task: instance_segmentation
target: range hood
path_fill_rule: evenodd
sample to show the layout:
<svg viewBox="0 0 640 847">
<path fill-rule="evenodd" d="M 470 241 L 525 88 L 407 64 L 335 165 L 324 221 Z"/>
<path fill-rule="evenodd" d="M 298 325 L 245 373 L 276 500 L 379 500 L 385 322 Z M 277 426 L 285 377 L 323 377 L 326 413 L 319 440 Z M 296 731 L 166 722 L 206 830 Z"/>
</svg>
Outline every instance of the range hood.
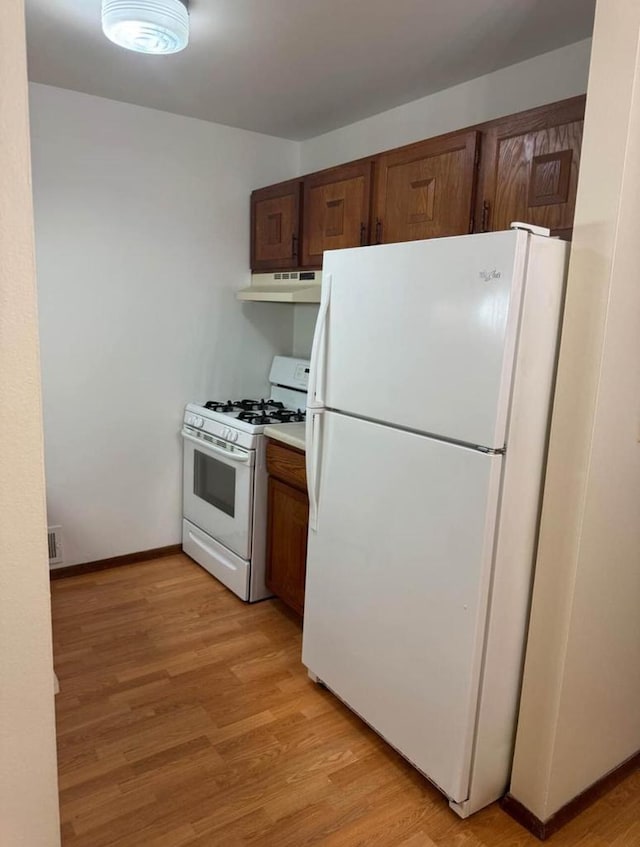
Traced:
<svg viewBox="0 0 640 847">
<path fill-rule="evenodd" d="M 320 303 L 320 298 L 322 271 L 291 271 L 273 273 L 253 274 L 251 278 L 251 286 L 240 290 L 236 294 L 237 300 L 248 301 L 277 302 L 290 303 Z"/>
</svg>

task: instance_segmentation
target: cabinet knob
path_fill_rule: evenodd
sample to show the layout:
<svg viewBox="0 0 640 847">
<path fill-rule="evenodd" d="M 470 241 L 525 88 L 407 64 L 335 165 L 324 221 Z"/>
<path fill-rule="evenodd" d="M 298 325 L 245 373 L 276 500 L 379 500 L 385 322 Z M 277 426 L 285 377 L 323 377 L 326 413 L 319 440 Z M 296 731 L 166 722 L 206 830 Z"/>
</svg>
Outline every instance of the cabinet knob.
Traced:
<svg viewBox="0 0 640 847">
<path fill-rule="evenodd" d="M 378 218 L 376 221 L 376 235 L 375 244 L 381 244 L 382 236 L 382 221 Z"/>
<path fill-rule="evenodd" d="M 297 257 L 298 247 L 298 237 L 294 232 L 292 235 L 291 253 L 291 257 L 295 259 Z"/>
<path fill-rule="evenodd" d="M 363 223 L 361 223 L 360 232 L 360 246 L 365 246 L 366 244 L 366 225 Z"/>
</svg>

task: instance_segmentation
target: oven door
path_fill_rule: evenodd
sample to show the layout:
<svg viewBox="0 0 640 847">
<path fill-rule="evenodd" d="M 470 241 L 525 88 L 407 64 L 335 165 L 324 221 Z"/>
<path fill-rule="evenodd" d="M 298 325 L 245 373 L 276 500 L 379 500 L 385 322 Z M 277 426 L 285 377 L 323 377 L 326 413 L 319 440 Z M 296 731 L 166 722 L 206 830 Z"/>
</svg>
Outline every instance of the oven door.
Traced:
<svg viewBox="0 0 640 847">
<path fill-rule="evenodd" d="M 184 443 L 184 479 L 183 506 L 184 517 L 242 558 L 248 560 L 251 555 L 253 496 L 253 479 L 255 452 L 186 427 L 182 431 Z"/>
</svg>

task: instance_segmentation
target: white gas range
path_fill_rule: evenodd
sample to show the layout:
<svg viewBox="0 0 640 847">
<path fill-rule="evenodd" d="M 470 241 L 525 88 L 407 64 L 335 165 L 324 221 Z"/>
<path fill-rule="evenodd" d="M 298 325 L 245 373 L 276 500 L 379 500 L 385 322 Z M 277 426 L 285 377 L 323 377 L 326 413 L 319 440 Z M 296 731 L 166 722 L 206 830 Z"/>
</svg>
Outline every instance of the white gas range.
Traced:
<svg viewBox="0 0 640 847">
<path fill-rule="evenodd" d="M 184 446 L 183 497 L 183 550 L 242 599 L 252 602 L 271 596 L 265 584 L 265 566 L 267 491 L 264 427 L 305 420 L 309 361 L 286 357 L 275 357 L 270 371 L 271 395 L 268 400 L 211 401 L 187 404 L 182 431 Z"/>
</svg>

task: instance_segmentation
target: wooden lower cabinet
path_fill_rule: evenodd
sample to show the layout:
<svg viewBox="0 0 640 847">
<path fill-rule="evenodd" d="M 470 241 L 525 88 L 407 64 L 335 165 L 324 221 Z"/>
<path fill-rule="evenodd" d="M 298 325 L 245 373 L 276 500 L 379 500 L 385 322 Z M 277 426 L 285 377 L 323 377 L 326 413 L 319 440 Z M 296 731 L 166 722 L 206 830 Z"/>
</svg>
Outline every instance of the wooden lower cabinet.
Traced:
<svg viewBox="0 0 640 847">
<path fill-rule="evenodd" d="M 299 614 L 303 615 L 304 603 L 309 505 L 306 490 L 306 478 L 304 470 L 304 453 L 269 439 L 267 443 L 268 496 L 266 575 L 267 588 Z"/>
<path fill-rule="evenodd" d="M 303 615 L 306 568 L 306 559 L 309 506 L 307 496 L 301 491 L 274 478 L 270 478 L 268 484 L 268 523 L 267 586 L 271 591 L 299 614 Z"/>
</svg>

